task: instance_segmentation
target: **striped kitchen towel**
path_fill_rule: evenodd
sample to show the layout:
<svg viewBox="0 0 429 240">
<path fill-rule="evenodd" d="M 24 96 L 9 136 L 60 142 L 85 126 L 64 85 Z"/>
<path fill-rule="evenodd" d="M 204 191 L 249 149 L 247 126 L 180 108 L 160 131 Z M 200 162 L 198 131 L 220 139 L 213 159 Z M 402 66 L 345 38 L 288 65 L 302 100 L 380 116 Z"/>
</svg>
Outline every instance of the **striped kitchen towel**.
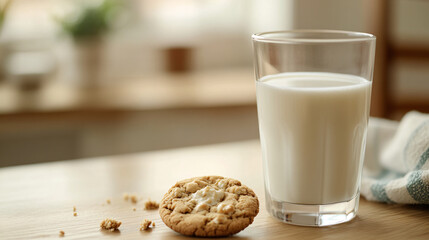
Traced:
<svg viewBox="0 0 429 240">
<path fill-rule="evenodd" d="M 429 114 L 424 114 L 414 111 L 406 114 L 401 122 L 397 122 L 383 119 L 371 118 L 369 122 L 367 143 L 361 188 L 361 193 L 366 199 L 376 201 L 391 203 L 414 204 L 429 204 Z"/>
</svg>

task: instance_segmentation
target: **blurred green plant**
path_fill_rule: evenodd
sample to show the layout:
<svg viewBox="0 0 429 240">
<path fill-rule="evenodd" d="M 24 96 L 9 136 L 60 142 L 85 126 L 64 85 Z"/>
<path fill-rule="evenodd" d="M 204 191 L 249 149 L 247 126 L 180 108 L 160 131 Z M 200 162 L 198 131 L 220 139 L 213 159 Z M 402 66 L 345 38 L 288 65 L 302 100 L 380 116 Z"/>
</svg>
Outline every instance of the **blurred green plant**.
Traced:
<svg viewBox="0 0 429 240">
<path fill-rule="evenodd" d="M 85 38 L 98 37 L 112 29 L 113 20 L 120 6 L 119 2 L 116 0 L 103 0 L 99 5 L 91 6 L 82 6 L 80 10 L 76 13 L 72 15 L 61 18 L 54 18 L 60 25 L 63 31 L 69 35 L 74 39 L 80 39 Z"/>
<path fill-rule="evenodd" d="M 6 16 L 8 10 L 12 2 L 12 0 L 7 0 L 4 4 L 4 5 L 0 7 L 0 29 L 3 26 Z"/>
</svg>

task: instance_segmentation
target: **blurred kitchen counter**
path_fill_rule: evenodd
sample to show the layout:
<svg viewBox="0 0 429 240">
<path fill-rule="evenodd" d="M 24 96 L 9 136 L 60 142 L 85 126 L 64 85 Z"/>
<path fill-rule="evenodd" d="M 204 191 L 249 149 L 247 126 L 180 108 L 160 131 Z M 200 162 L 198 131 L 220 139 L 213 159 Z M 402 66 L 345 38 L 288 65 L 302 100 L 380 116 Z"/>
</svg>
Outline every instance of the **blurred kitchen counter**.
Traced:
<svg viewBox="0 0 429 240">
<path fill-rule="evenodd" d="M 0 82 L 0 167 L 5 166 L 115 154 L 189 146 L 249 139 L 258 137 L 255 89 L 253 72 L 251 68 L 235 69 L 152 75 L 134 79 L 126 79 L 114 82 L 106 82 L 97 86 L 79 86 L 73 83 L 48 81 L 37 90 L 22 90 L 16 84 L 9 82 Z"/>
<path fill-rule="evenodd" d="M 125 111 L 133 111 L 176 108 L 251 105 L 255 105 L 255 91 L 253 70 L 249 68 L 239 68 L 241 69 L 216 70 L 182 73 L 159 74 L 140 78 L 119 80 L 115 82 L 106 82 L 91 86 L 82 85 L 58 81 L 49 81 L 41 84 L 40 89 L 32 90 L 22 90 L 16 84 L 9 82 L 0 83 L 0 112 L 1 116 L 33 113 L 37 114 L 57 112 L 102 111 L 110 111 L 114 110 Z"/>
</svg>

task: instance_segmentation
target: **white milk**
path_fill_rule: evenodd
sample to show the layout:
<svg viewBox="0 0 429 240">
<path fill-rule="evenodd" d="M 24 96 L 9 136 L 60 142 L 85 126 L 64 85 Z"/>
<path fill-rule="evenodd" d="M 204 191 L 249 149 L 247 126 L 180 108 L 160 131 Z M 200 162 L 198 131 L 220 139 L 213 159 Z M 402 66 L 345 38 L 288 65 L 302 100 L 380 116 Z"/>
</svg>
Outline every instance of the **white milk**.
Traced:
<svg viewBox="0 0 429 240">
<path fill-rule="evenodd" d="M 325 204 L 351 200 L 358 192 L 360 181 L 360 174 L 362 166 L 370 101 L 371 83 L 365 79 L 350 75 L 327 73 L 286 73 L 267 76 L 256 82 L 257 90 L 257 98 L 260 134 L 264 161 L 265 181 L 266 189 L 274 201 L 304 204 Z"/>
</svg>

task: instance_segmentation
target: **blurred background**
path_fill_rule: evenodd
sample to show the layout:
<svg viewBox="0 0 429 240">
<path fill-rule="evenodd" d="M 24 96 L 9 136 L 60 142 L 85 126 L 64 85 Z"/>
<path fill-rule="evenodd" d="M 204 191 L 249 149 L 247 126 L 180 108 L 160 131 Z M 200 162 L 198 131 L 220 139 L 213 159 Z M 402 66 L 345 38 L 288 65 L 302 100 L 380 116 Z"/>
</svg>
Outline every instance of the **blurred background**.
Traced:
<svg viewBox="0 0 429 240">
<path fill-rule="evenodd" d="M 419 0 L 217 0 L 87 0 L 0 0 L 0 167 L 15 165 L 137 152 L 242 140 L 258 138 L 258 131 L 252 61 L 251 34 L 255 32 L 294 29 L 332 29 L 368 32 L 377 35 L 377 50 L 371 116 L 399 119 L 409 110 L 429 111 L 429 1 Z"/>
</svg>

